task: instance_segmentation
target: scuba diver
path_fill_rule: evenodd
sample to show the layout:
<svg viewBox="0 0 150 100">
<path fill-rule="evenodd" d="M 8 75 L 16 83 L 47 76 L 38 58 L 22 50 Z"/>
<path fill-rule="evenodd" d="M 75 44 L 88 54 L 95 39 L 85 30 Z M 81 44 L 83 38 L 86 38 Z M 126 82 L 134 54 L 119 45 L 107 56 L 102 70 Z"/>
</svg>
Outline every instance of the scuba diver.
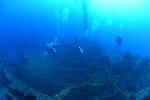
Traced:
<svg viewBox="0 0 150 100">
<path fill-rule="evenodd" d="M 79 45 L 78 48 L 81 54 L 85 53 L 84 52 L 83 50 Z"/>
<path fill-rule="evenodd" d="M 79 54 L 80 55 L 84 53 L 84 52 L 83 48 L 81 44 L 81 40 L 79 36 L 75 36 L 75 41 L 74 39 L 73 45 L 74 45 L 76 49 L 75 49 L 78 55 Z M 74 53 L 75 53 L 75 52 L 74 51 Z"/>
<path fill-rule="evenodd" d="M 116 46 L 119 47 L 123 44 L 122 43 L 123 40 L 121 36 L 117 36 L 116 39 Z"/>
<path fill-rule="evenodd" d="M 55 40 L 50 43 L 46 44 L 47 47 L 46 54 L 51 55 L 56 55 L 57 54 L 57 50 L 56 49 L 62 45 L 60 44 L 62 43 L 58 42 L 58 38 L 57 37 L 54 39 Z"/>
</svg>

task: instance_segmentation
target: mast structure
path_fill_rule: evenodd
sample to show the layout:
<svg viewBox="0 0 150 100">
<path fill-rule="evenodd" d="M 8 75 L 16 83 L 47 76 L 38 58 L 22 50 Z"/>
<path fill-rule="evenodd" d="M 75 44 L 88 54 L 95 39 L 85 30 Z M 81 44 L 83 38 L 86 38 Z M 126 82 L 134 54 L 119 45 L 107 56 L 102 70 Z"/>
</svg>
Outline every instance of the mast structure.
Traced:
<svg viewBox="0 0 150 100">
<path fill-rule="evenodd" d="M 87 6 L 88 8 L 87 0 L 82 0 L 82 4 L 83 14 L 83 26 L 84 24 L 83 28 L 85 34 L 88 30 L 88 11 Z"/>
</svg>

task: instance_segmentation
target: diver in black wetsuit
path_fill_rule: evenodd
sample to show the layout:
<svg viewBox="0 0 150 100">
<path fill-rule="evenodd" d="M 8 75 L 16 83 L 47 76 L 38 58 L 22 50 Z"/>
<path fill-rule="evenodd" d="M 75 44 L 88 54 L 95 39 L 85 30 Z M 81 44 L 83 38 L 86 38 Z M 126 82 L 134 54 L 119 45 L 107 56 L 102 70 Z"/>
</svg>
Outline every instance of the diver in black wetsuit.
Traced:
<svg viewBox="0 0 150 100">
<path fill-rule="evenodd" d="M 121 36 L 117 36 L 116 39 L 116 46 L 119 47 L 123 44 L 122 43 L 123 40 Z"/>
</svg>

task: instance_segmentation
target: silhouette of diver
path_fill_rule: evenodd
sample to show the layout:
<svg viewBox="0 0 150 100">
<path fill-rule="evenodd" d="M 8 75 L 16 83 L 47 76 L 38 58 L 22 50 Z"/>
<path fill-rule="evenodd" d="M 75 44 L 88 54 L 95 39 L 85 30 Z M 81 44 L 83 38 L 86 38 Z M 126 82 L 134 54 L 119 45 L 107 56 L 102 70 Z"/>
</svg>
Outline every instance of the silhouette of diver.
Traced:
<svg viewBox="0 0 150 100">
<path fill-rule="evenodd" d="M 121 36 L 117 36 L 116 39 L 116 46 L 118 47 L 122 45 L 122 42 L 123 40 Z"/>
<path fill-rule="evenodd" d="M 55 38 L 54 41 L 53 41 L 50 43 L 46 44 L 47 48 L 46 54 L 51 55 L 56 55 L 57 52 L 56 47 L 57 49 L 60 45 L 61 47 L 61 43 L 59 43 L 57 38 Z"/>
</svg>

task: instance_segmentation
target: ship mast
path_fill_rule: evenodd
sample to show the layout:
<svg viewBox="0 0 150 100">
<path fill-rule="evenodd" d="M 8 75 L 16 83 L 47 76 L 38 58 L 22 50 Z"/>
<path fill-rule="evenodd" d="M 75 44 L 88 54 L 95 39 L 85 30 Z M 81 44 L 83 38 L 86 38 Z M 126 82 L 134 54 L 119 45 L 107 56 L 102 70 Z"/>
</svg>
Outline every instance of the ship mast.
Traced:
<svg viewBox="0 0 150 100">
<path fill-rule="evenodd" d="M 87 4 L 87 0 L 82 0 L 82 4 L 83 14 L 83 26 L 84 24 L 83 28 L 85 34 L 86 33 L 88 29 L 88 17 Z"/>
</svg>

